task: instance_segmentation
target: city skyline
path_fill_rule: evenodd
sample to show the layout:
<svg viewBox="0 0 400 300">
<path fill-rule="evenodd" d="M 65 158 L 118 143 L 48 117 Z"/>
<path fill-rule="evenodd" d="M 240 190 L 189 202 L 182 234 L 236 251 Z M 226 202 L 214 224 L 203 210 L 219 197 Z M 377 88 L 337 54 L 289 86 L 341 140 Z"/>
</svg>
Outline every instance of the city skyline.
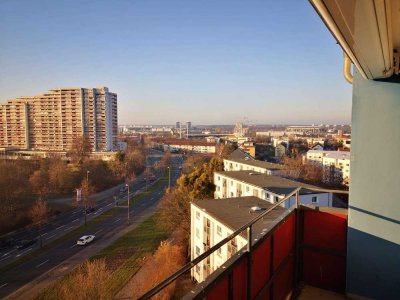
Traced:
<svg viewBox="0 0 400 300">
<path fill-rule="evenodd" d="M 342 56 L 338 54 L 338 46 L 306 2 L 276 3 L 223 1 L 206 5 L 202 3 L 182 3 L 178 1 L 136 3 L 118 2 L 111 6 L 105 1 L 56 3 L 42 1 L 46 8 L 26 1 L 8 1 L 0 4 L 0 31 L 4 42 L 0 52 L 0 63 L 3 71 L 0 77 L 0 102 L 4 103 L 9 99 L 34 94 L 59 86 L 107 86 L 117 93 L 119 98 L 119 123 L 162 124 L 172 124 L 178 119 L 189 119 L 196 124 L 232 124 L 246 117 L 250 124 L 281 123 L 291 124 L 350 123 L 351 107 L 351 86 L 342 80 Z M 107 22 L 96 16 L 107 13 Z M 282 81 L 288 84 L 282 88 Z"/>
</svg>

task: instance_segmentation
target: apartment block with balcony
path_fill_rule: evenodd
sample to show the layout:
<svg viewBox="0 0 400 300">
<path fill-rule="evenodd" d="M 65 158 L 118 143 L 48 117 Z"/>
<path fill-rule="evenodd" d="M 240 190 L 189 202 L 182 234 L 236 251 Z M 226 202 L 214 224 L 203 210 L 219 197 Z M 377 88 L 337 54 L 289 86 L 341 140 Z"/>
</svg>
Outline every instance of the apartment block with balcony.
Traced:
<svg viewBox="0 0 400 300">
<path fill-rule="evenodd" d="M 104 151 L 113 150 L 116 146 L 118 130 L 117 105 L 117 94 L 109 92 L 108 87 L 100 87 L 96 88 L 58 88 L 50 90 L 46 93 L 34 96 L 22 97 L 10 100 L 6 104 L 0 105 L 0 147 L 15 147 L 28 150 L 51 151 L 68 151 L 71 147 L 74 139 L 81 138 L 87 136 L 93 151 Z"/>
<path fill-rule="evenodd" d="M 318 187 L 291 180 L 277 176 L 268 175 L 252 171 L 224 171 L 224 172 L 214 172 L 214 183 L 216 187 L 214 198 L 221 199 L 234 197 L 253 196 L 273 204 L 278 202 L 300 186 L 301 188 L 299 195 L 299 200 L 301 204 L 306 204 L 325 207 L 332 206 L 332 193 L 323 191 Z M 288 201 L 284 203 L 286 208 L 290 207 L 297 201 L 293 195 Z"/>
<path fill-rule="evenodd" d="M 323 180 L 326 182 L 335 182 L 344 184 L 349 186 L 350 176 L 350 152 L 344 151 L 335 151 L 313 150 L 309 150 L 306 155 L 307 161 L 319 164 L 323 166 Z"/>
<path fill-rule="evenodd" d="M 191 203 L 191 259 L 193 260 L 206 251 L 261 213 L 273 205 L 256 197 L 252 196 L 242 197 L 222 199 L 215 199 L 201 200 Z M 191 276 L 198 282 L 202 282 L 210 275 L 238 252 L 246 247 L 248 241 L 245 233 L 239 235 L 194 267 L 191 271 Z M 274 219 L 278 217 L 282 218 L 287 215 L 288 210 L 281 207 L 274 211 L 272 218 L 265 219 L 257 224 L 253 229 L 253 238 L 261 236 L 275 224 Z"/>
<path fill-rule="evenodd" d="M 267 162 L 258 160 L 242 159 L 237 159 L 234 158 L 230 159 L 224 159 L 224 171 L 237 171 L 246 170 L 253 171 L 270 175 L 277 175 L 281 174 L 285 167 L 284 165 Z"/>
</svg>

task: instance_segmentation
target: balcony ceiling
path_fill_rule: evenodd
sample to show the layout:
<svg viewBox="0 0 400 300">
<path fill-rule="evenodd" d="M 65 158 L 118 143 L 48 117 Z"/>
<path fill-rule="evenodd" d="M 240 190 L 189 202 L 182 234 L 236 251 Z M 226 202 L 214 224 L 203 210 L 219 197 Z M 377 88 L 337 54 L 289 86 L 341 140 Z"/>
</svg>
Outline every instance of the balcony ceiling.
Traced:
<svg viewBox="0 0 400 300">
<path fill-rule="evenodd" d="M 400 0 L 309 0 L 335 38 L 354 64 L 365 78 L 372 79 L 386 78 L 399 73 L 400 39 Z"/>
</svg>

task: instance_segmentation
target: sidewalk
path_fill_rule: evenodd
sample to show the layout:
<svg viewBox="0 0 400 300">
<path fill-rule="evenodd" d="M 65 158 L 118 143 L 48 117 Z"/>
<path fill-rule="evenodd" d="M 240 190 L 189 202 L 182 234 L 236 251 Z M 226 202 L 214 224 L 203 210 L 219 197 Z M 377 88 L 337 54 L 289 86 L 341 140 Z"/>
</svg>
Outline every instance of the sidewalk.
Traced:
<svg viewBox="0 0 400 300">
<path fill-rule="evenodd" d="M 121 230 L 116 229 L 116 230 L 110 232 L 106 235 L 101 240 L 97 241 L 77 254 L 64 261 L 64 262 L 38 277 L 38 278 L 25 285 L 8 296 L 4 299 L 11 300 L 18 299 L 22 300 L 33 299 L 44 289 L 67 275 L 83 262 L 93 256 L 116 240 L 135 228 L 141 224 L 145 220 L 156 212 L 157 208 L 158 207 L 154 206 L 148 208 L 135 218 L 132 224 Z"/>
</svg>

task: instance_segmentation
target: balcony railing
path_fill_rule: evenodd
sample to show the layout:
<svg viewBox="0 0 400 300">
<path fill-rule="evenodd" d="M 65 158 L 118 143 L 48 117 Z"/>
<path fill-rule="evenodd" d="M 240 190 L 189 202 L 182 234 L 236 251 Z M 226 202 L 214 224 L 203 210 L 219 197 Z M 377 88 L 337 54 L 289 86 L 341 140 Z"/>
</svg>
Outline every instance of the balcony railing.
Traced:
<svg viewBox="0 0 400 300">
<path fill-rule="evenodd" d="M 217 250 L 232 241 L 237 236 L 245 232 L 247 237 L 247 245 L 234 254 L 220 267 L 216 270 L 203 282 L 198 285 L 183 298 L 188 299 L 231 299 L 234 294 L 236 299 L 255 299 L 260 298 L 283 299 L 293 294 L 300 279 L 313 285 L 337 291 L 343 292 L 345 283 L 345 264 L 347 217 L 343 215 L 343 210 L 334 213 L 318 211 L 308 209 L 299 205 L 299 192 L 301 188 L 297 188 L 249 222 L 191 261 L 143 295 L 138 299 L 149 299 L 188 272 L 197 265 L 208 258 Z M 272 229 L 255 239 L 252 236 L 252 228 L 254 224 L 264 218 L 275 209 L 283 204 L 295 194 L 297 203 L 282 218 L 278 219 Z M 322 189 L 318 191 L 329 191 Z"/>
</svg>

